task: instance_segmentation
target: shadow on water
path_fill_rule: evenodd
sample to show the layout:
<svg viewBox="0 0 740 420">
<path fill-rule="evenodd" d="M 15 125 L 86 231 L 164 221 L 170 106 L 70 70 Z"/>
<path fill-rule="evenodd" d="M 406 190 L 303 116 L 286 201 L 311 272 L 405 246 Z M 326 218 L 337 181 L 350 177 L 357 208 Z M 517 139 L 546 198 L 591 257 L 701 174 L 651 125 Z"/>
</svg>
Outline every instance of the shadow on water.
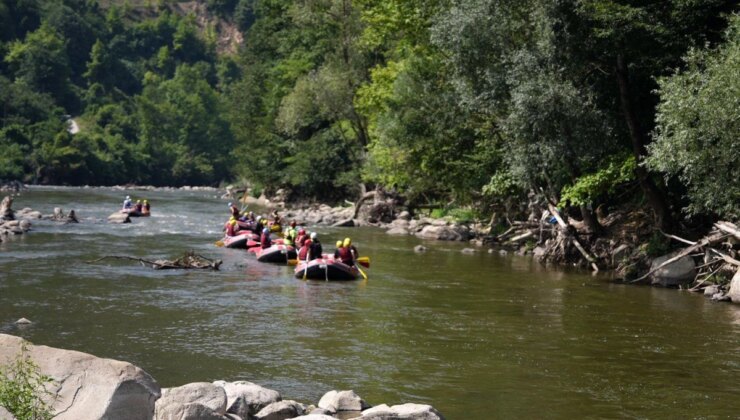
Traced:
<svg viewBox="0 0 740 420">
<path fill-rule="evenodd" d="M 30 207 L 50 214 L 55 206 L 76 210 L 82 224 L 60 225 L 44 221 L 35 222 L 33 232 L 0 243 L 0 331 L 24 336 L 34 342 L 130 361 L 148 370 L 164 387 L 205 380 L 250 380 L 281 391 L 285 397 L 314 403 L 329 389 L 353 389 L 371 403 L 429 402 L 450 418 L 613 417 L 735 417 L 740 410 L 737 376 L 740 372 L 740 308 L 714 303 L 696 295 L 667 290 L 619 285 L 583 272 L 542 266 L 531 259 L 480 252 L 468 256 L 459 252 L 466 244 L 424 242 L 429 252 L 413 253 L 417 238 L 390 236 L 377 229 L 316 228 L 326 248 L 347 235 L 372 262 L 368 281 L 343 282 L 301 281 L 294 278 L 291 266 L 260 264 L 243 251 L 214 247 L 227 213 L 226 204 L 212 192 L 177 191 L 129 192 L 133 197 L 152 201 L 153 217 L 136 219 L 130 225 L 108 225 L 105 218 L 118 208 L 125 193 L 106 189 L 34 189 L 16 198 L 15 208 Z M 110 261 L 84 263 L 104 255 L 126 255 L 149 258 L 173 258 L 189 250 L 225 261 L 220 272 L 155 271 L 132 262 Z M 35 322 L 22 329 L 11 323 L 22 316 Z"/>
</svg>

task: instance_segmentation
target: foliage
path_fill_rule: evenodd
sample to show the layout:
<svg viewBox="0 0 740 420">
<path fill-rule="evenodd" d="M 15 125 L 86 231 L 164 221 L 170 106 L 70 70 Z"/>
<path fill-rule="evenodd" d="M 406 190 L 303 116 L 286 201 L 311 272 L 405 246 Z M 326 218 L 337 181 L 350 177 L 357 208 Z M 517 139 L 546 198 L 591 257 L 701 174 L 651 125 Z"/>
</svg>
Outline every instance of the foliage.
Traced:
<svg viewBox="0 0 740 420">
<path fill-rule="evenodd" d="M 565 186 L 562 191 L 560 202 L 560 206 L 573 205 L 579 206 L 592 204 L 601 197 L 614 193 L 619 186 L 634 180 L 634 170 L 636 163 L 634 156 L 629 156 L 621 160 L 615 159 L 606 166 L 596 172 L 584 175 L 578 178 L 574 184 Z"/>
<path fill-rule="evenodd" d="M 45 394 L 49 394 L 45 387 L 53 379 L 38 372 L 38 367 L 29 356 L 26 343 L 23 342 L 21 350 L 16 359 L 4 368 L 0 368 L 0 406 L 5 407 L 17 420 L 41 420 L 50 419 L 54 417 L 51 407 L 45 398 Z"/>
<path fill-rule="evenodd" d="M 709 212 L 725 217 L 737 219 L 740 215 L 740 185 L 737 181 L 737 175 L 740 152 L 740 83 L 740 16 L 735 16 L 726 35 L 727 42 L 718 48 L 692 49 L 685 58 L 687 68 L 661 80 L 659 92 L 661 99 L 657 109 L 655 141 L 650 148 L 651 153 L 648 163 L 652 168 L 677 176 L 687 186 L 690 204 L 687 210 L 690 214 Z"/>
</svg>

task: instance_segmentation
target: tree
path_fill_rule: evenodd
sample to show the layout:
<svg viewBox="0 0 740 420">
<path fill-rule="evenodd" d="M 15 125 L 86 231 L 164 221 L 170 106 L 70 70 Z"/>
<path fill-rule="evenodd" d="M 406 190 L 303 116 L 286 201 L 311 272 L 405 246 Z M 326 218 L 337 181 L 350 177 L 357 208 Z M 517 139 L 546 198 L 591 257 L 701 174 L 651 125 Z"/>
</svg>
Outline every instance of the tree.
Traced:
<svg viewBox="0 0 740 420">
<path fill-rule="evenodd" d="M 737 174 L 740 169 L 740 49 L 740 16 L 735 15 L 732 19 L 730 28 L 726 32 L 725 43 L 716 48 L 691 49 L 686 57 L 686 69 L 659 80 L 660 102 L 657 109 L 654 143 L 649 146 L 650 155 L 647 160 L 651 168 L 676 176 L 687 186 L 690 204 L 686 210 L 692 215 L 709 212 L 722 217 L 736 219 L 740 218 L 740 185 L 737 181 Z"/>
</svg>

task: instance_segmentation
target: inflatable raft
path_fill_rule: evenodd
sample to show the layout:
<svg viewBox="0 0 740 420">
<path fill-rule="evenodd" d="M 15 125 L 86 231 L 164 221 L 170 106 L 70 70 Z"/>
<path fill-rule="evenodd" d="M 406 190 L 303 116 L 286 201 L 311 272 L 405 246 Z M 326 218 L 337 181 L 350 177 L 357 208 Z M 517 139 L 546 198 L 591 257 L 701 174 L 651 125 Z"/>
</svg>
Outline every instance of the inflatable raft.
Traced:
<svg viewBox="0 0 740 420">
<path fill-rule="evenodd" d="M 257 248 L 255 254 L 258 262 L 284 263 L 287 264 L 289 259 L 294 259 L 297 257 L 297 253 L 294 247 L 281 244 L 275 244 L 267 248 Z"/>
<path fill-rule="evenodd" d="M 230 248 L 239 248 L 246 249 L 249 241 L 254 241 L 256 237 L 258 240 L 258 235 L 251 232 L 240 232 L 234 236 L 225 236 L 223 239 L 224 246 Z"/>
<path fill-rule="evenodd" d="M 324 256 L 324 257 L 309 261 L 308 263 L 300 261 L 295 269 L 295 277 L 299 279 L 305 278 L 319 280 L 356 280 L 360 273 L 356 267 L 347 265 L 338 260 Z"/>
</svg>

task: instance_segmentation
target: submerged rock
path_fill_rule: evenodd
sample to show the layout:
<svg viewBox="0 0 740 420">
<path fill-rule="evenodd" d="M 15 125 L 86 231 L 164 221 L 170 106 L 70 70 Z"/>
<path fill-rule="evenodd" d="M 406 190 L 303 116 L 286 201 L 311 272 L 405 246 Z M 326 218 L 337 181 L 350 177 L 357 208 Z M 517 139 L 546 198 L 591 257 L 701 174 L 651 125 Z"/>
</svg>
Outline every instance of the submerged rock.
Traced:
<svg viewBox="0 0 740 420">
<path fill-rule="evenodd" d="M 428 249 L 424 246 L 422 245 L 418 245 L 414 247 L 414 251 L 418 253 L 426 252 L 427 250 Z"/>
<path fill-rule="evenodd" d="M 20 318 L 14 323 L 16 324 L 23 325 L 32 324 L 32 321 L 29 320 L 25 318 Z"/>
</svg>

